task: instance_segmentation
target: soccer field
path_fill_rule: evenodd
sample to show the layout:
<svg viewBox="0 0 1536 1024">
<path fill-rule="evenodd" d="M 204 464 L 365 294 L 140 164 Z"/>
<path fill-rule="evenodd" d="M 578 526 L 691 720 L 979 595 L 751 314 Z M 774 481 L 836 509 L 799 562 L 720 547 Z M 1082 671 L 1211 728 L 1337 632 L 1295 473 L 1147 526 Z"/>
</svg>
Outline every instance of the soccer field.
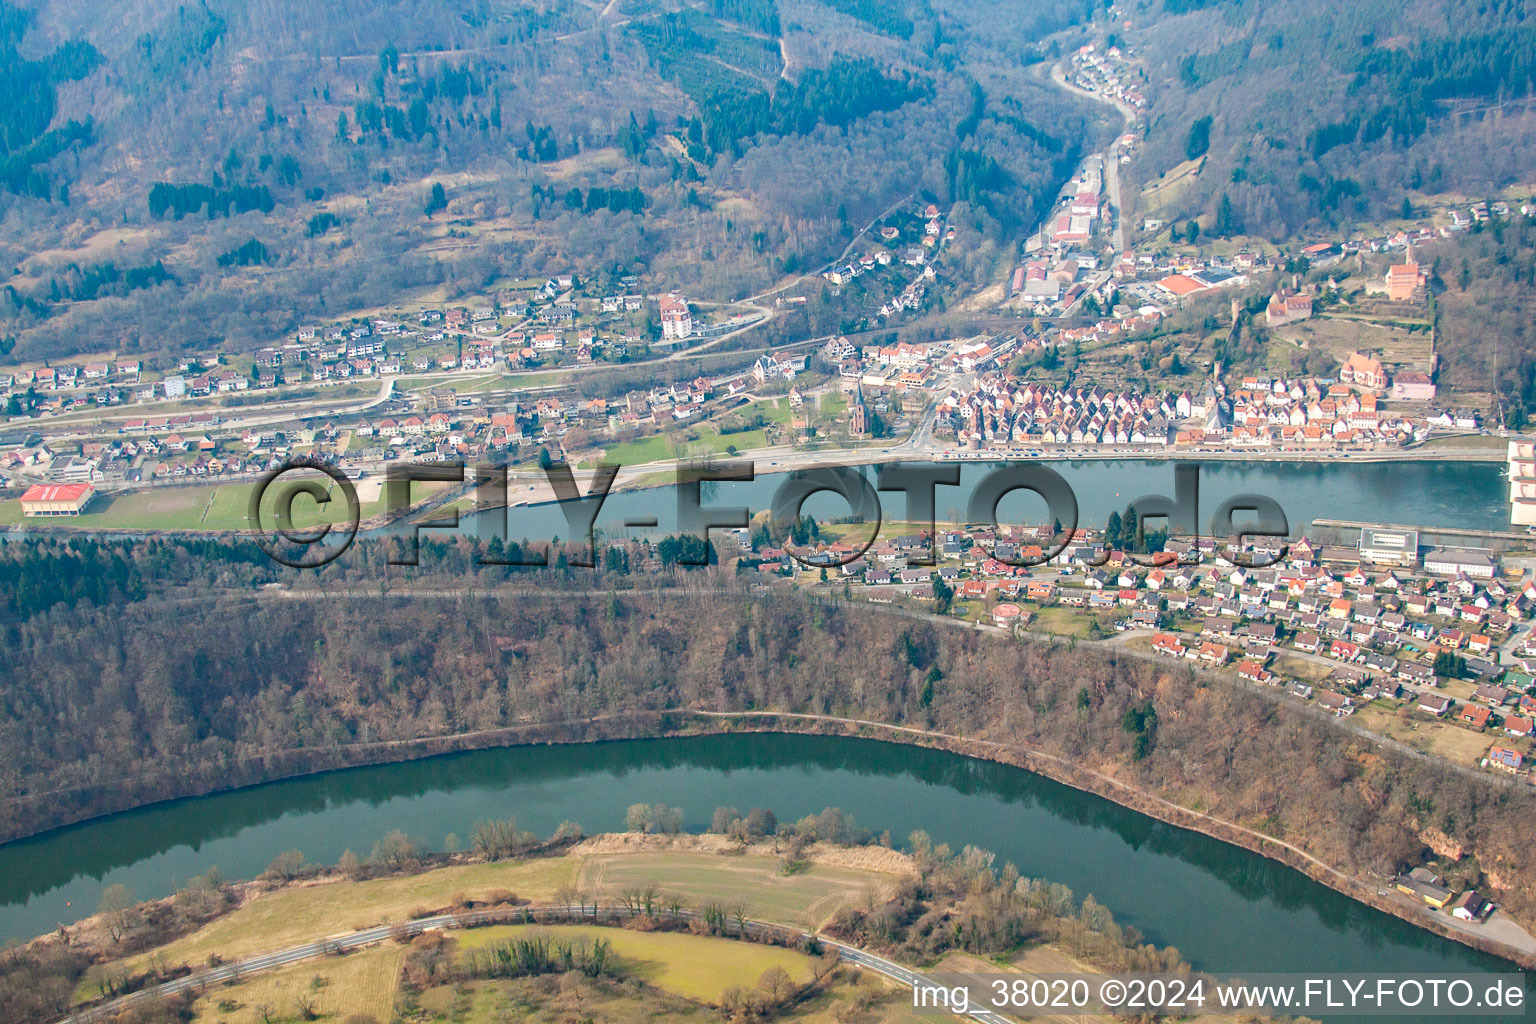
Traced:
<svg viewBox="0 0 1536 1024">
<path fill-rule="evenodd" d="M 97 531 L 128 530 L 223 531 L 252 529 L 248 505 L 257 482 L 249 479 L 221 483 L 158 488 L 122 493 L 98 494 L 83 516 L 28 520 L 22 516 L 19 499 L 0 502 L 0 524 Z M 324 484 L 331 500 L 323 505 L 303 494 L 296 495 L 292 505 L 293 525 L 300 529 L 345 521 L 347 505 L 335 482 L 317 471 L 310 477 Z M 269 530 L 276 528 L 275 506 L 287 483 L 302 479 L 296 474 L 286 474 L 263 495 L 260 525 Z M 384 511 L 382 488 L 372 480 L 357 485 L 360 512 L 363 519 Z M 449 485 L 413 483 L 411 500 L 418 501 Z"/>
</svg>

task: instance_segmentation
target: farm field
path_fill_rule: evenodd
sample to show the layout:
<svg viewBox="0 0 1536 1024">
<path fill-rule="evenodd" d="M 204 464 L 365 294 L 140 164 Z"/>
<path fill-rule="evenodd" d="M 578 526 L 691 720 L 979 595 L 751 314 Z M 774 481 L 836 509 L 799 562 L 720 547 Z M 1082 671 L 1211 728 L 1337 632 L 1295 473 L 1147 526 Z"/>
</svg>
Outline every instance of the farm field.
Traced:
<svg viewBox="0 0 1536 1024">
<path fill-rule="evenodd" d="M 415 1018 L 425 1024 L 500 1024 L 512 1018 L 527 1024 L 568 1024 L 572 1019 L 599 1024 L 633 1024 L 640 1021 L 665 1021 L 669 1024 L 713 1024 L 721 1019 L 719 1010 L 703 1002 L 683 998 L 653 985 L 622 979 L 592 979 L 574 974 L 559 978 L 549 977 L 486 981 L 427 989 L 416 998 Z M 876 975 L 844 969 L 827 979 L 821 989 L 776 1018 L 804 1024 L 932 1024 L 934 1016 L 915 1014 L 908 994 Z"/>
<path fill-rule="evenodd" d="M 128 971 L 142 969 L 152 957 L 167 965 L 204 963 L 211 954 L 232 959 L 301 944 L 315 938 L 401 920 L 446 906 L 457 895 L 481 901 L 498 889 L 535 902 L 551 902 L 570 892 L 611 903 L 625 890 L 654 886 L 662 895 L 676 895 L 691 907 L 717 901 L 729 907 L 741 904 L 749 917 L 801 926 L 819 924 L 842 906 L 872 894 L 881 899 L 897 879 L 904 861 L 888 851 L 861 852 L 834 863 L 814 860 L 807 869 L 786 877 L 779 872 L 779 858 L 763 852 L 722 856 L 723 845 L 687 848 L 657 848 L 657 843 L 604 838 L 578 846 L 570 856 L 448 866 L 420 874 L 360 881 L 332 880 L 300 884 L 259 895 L 238 909 L 169 944 L 121 962 Z M 82 985 L 77 1000 L 94 994 Z"/>
<path fill-rule="evenodd" d="M 201 967 L 215 957 L 228 961 L 300 945 L 322 937 L 422 916 L 462 902 L 484 903 L 509 893 L 535 904 L 582 900 L 618 904 L 625 893 L 649 888 L 663 901 L 671 897 L 694 909 L 714 902 L 751 918 L 813 929 L 849 903 L 886 900 L 909 867 L 907 858 L 882 847 L 811 849 L 809 865 L 787 876 L 766 842 L 741 853 L 722 836 L 652 836 L 625 834 L 594 837 L 579 844 L 566 855 L 489 863 L 454 864 L 419 874 L 358 881 L 332 876 L 260 893 L 237 909 L 164 946 L 97 967 L 76 987 L 74 1002 L 83 1003 L 97 995 L 96 975 L 136 974 L 150 968 Z M 713 1003 L 733 985 L 751 989 L 768 967 L 783 967 L 797 982 L 812 978 L 813 959 L 792 950 L 682 933 L 561 925 L 518 924 L 451 932 L 462 950 L 509 938 L 526 930 L 602 936 L 613 943 L 626 977 L 646 983 L 629 995 Z M 354 954 L 315 959 L 214 990 L 197 1004 L 197 1024 L 262 1024 L 259 1007 L 275 1010 L 274 1021 L 300 1020 L 304 1002 L 339 1021 L 361 1011 L 383 1022 L 392 1019 L 402 947 L 390 943 Z M 471 983 L 422 993 L 422 1006 L 437 1005 L 447 1020 L 473 1022 L 507 1004 L 506 982 Z M 853 1000 L 872 1005 L 887 997 L 888 988 L 851 974 L 837 986 L 874 984 L 877 991 L 836 999 L 824 991 L 803 1004 L 800 1019 L 835 1024 L 834 1003 Z M 360 1002 L 337 1003 L 334 998 L 351 989 L 363 994 Z M 883 1015 L 859 1019 L 873 1024 L 907 1019 Z"/>
</svg>

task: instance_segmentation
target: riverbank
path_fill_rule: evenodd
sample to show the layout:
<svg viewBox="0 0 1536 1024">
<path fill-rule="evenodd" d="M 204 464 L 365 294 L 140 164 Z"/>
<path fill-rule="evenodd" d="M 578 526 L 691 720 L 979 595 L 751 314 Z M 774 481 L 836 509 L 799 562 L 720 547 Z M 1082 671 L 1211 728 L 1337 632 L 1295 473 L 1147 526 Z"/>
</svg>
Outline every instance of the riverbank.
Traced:
<svg viewBox="0 0 1536 1024">
<path fill-rule="evenodd" d="M 208 780 L 195 788 L 185 786 L 174 798 L 206 795 L 283 779 L 292 779 L 344 768 L 417 760 L 448 753 L 496 748 L 585 744 L 612 740 L 693 737 L 755 732 L 871 738 L 933 749 L 1018 768 L 1091 794 L 1159 821 L 1201 834 L 1281 863 L 1338 893 L 1432 933 L 1528 967 L 1536 967 L 1536 950 L 1523 932 L 1499 942 L 1484 925 L 1478 932 L 1456 929 L 1449 918 L 1442 922 L 1381 886 L 1344 874 L 1295 846 L 1226 821 L 1188 809 L 1109 776 L 1045 752 L 939 732 L 853 719 L 779 712 L 710 713 L 701 709 L 645 712 L 358 746 L 324 751 L 294 751 L 271 754 L 241 766 L 224 778 L 243 778 L 237 787 Z M 126 801 L 120 810 L 155 801 Z"/>
<path fill-rule="evenodd" d="M 1040 451 L 1031 455 L 980 451 L 948 455 L 899 447 L 884 451 L 846 450 L 809 452 L 780 449 L 742 453 L 716 461 L 721 466 L 752 467 L 756 482 L 730 482 L 730 494 L 757 498 L 752 511 L 767 510 L 773 481 L 795 471 L 834 466 L 857 469 L 891 463 L 954 465 L 964 473 L 960 492 L 952 497 L 942 487 L 937 493 L 941 510 L 964 508 L 971 476 L 1011 462 L 1042 463 L 1065 476 L 1079 498 L 1086 522 L 1096 523 L 1111 510 L 1092 508 L 1096 490 L 1117 511 L 1138 493 L 1139 482 L 1122 473 L 1112 482 L 1099 479 L 1124 467 L 1148 478 L 1148 489 L 1172 487 L 1171 465 L 1191 463 L 1211 470 L 1202 481 L 1202 502 L 1217 502 L 1227 494 L 1215 491 L 1235 473 L 1255 478 L 1245 492 L 1269 493 L 1280 501 L 1295 529 L 1303 529 L 1316 515 L 1338 516 L 1343 509 L 1360 509 L 1362 496 L 1392 494 L 1386 507 L 1372 510 L 1372 516 L 1395 521 L 1421 520 L 1416 526 L 1508 527 L 1507 487 L 1502 477 L 1503 455 L 1425 448 L 1347 454 L 1225 452 L 1164 450 Z M 648 499 L 674 486 L 681 463 L 665 461 L 620 469 L 597 525 L 607 530 L 625 521 L 616 509 L 638 512 Z M 559 502 L 541 472 L 523 469 L 514 474 L 506 505 L 478 506 L 476 512 L 505 508 L 534 513 L 533 523 L 552 514 Z M 1469 518 L 1468 505 L 1438 501 L 1447 491 L 1436 487 L 1434 478 L 1449 472 L 1457 476 L 1460 495 L 1472 494 L 1483 503 Z M 1349 474 L 1353 468 L 1362 478 L 1359 487 L 1339 494 L 1314 493 L 1310 481 Z M 584 491 L 591 485 L 592 470 L 577 470 L 577 481 Z M 1416 475 L 1423 477 L 1410 500 L 1401 488 Z M 1393 486 L 1383 487 L 1382 475 L 1396 475 L 1398 466 L 1406 470 Z M 548 529 L 567 529 L 563 517 L 552 521 Z M 1295 515 L 1295 501 L 1314 500 Z M 514 514 L 510 531 L 516 536 L 520 522 Z M 1479 480 L 1475 488 L 1464 485 L 1469 477 Z M 1422 513 L 1408 505 L 1434 510 Z"/>
<path fill-rule="evenodd" d="M 700 711 L 695 714 L 718 720 L 744 722 L 747 731 L 803 732 L 888 739 L 1017 767 L 1105 799 L 1168 824 L 1196 832 L 1277 861 L 1354 900 L 1469 947 L 1508 959 L 1526 968 L 1536 969 L 1536 938 L 1501 911 L 1501 918 L 1479 926 L 1443 914 L 1428 915 L 1422 903 L 1333 868 L 1297 846 L 1214 816 L 1188 809 L 1130 784 L 1046 752 L 914 728 L 832 716 L 779 712 L 745 712 L 717 713 Z"/>
<path fill-rule="evenodd" d="M 401 968 L 400 956 L 375 956 L 432 931 L 434 944 L 469 950 L 534 926 L 540 936 L 560 936 L 602 926 L 621 967 L 640 968 L 638 978 L 711 1006 L 726 1006 L 733 987 L 751 986 L 767 968 L 810 971 L 821 981 L 838 961 L 892 981 L 895 994 L 927 983 L 912 961 L 946 970 L 1084 973 L 1186 968 L 1174 954 L 1137 943 L 1101 914 L 1087 929 L 1078 918 L 1093 898 L 1066 895 L 1049 907 L 1031 901 L 1012 875 L 968 854 L 930 849 L 902 854 L 865 832 L 845 835 L 851 820 L 831 809 L 765 837 L 744 818 L 716 822 L 735 835 L 620 833 L 529 842 L 517 856 L 495 859 L 476 854 L 432 855 L 423 863 L 392 871 L 355 865 L 353 873 L 287 861 L 295 876 L 229 885 L 204 896 L 221 904 L 195 922 L 178 918 L 179 897 L 101 914 L 27 943 L 0 972 L 0 987 L 25 961 L 89 963 L 66 1006 L 75 1021 L 92 1022 L 156 997 L 185 999 L 198 1021 L 209 1008 L 208 989 L 235 990 L 240 1000 L 220 1000 L 220 1011 L 238 1011 L 225 1003 L 280 1005 L 294 997 L 286 974 L 306 981 L 340 961 L 381 960 L 324 1008 L 334 1013 L 433 1009 L 426 990 L 444 983 Z M 993 891 L 990 914 L 1026 925 L 1031 939 L 1020 945 L 1001 927 L 985 938 L 955 935 L 913 946 L 916 930 L 902 924 L 869 943 L 850 933 L 882 903 L 894 907 L 905 889 L 921 877 L 928 902 L 956 909 L 984 888 Z M 11 1018 L 0 1007 L 0 1021 L 32 1024 L 35 1015 Z M 982 1024 L 1006 1024 L 996 1015 L 977 1013 Z"/>
<path fill-rule="evenodd" d="M 1404 462 L 1448 462 L 1505 464 L 1505 449 L 1477 447 L 1461 448 L 1427 446 L 1373 451 L 1265 451 L 1256 449 L 1102 448 L 1035 449 L 1012 451 L 923 450 L 899 445 L 877 451 L 868 448 L 813 451 L 779 448 L 745 451 L 716 458 L 720 464 L 758 463 L 769 459 L 768 468 L 775 473 L 822 467 L 851 467 L 901 462 L 979 464 L 1025 461 L 1047 464 L 1116 461 L 1322 465 L 1374 464 Z M 661 477 L 681 464 L 676 459 L 622 467 L 609 493 L 670 487 L 676 477 Z M 545 485 L 546 497 L 516 499 L 509 504 L 516 507 L 553 503 L 556 499 Z M 589 478 L 595 471 L 577 471 L 578 479 Z M 524 472 L 517 479 L 543 479 Z"/>
<path fill-rule="evenodd" d="M 0 995 L 23 973 L 41 974 L 67 960 L 74 993 L 48 1014 L 0 1003 L 0 1022 L 41 1024 L 69 1013 L 71 1021 L 101 1020 L 155 999 L 183 999 L 192 1019 L 257 1024 L 275 1017 L 313 1019 L 305 1005 L 337 1018 L 365 1011 L 385 1021 L 432 986 L 402 967 L 402 947 L 421 934 L 451 932 L 467 950 L 534 924 L 544 936 L 579 927 L 611 926 L 606 939 L 637 979 L 713 1006 L 734 986 L 751 987 L 769 966 L 791 970 L 816 966 L 800 938 L 841 909 L 864 899 L 887 900 L 915 870 L 910 858 L 887 849 L 816 843 L 806 850 L 800 871 L 785 873 L 766 839 L 739 846 L 722 836 L 612 836 L 531 840 L 517 856 L 498 859 L 473 854 L 429 855 L 394 870 L 357 865 L 352 872 L 289 861 L 292 876 L 226 885 L 103 913 L 35 939 L 0 965 Z M 717 892 L 734 917 L 712 923 L 705 912 Z M 332 984 L 310 986 L 317 975 Z M 295 1001 L 305 990 L 316 1000 Z"/>
<path fill-rule="evenodd" d="M 1038 450 L 1023 452 L 922 450 L 899 443 L 888 449 L 863 448 L 810 451 L 776 448 L 718 456 L 719 465 L 751 466 L 759 482 L 793 471 L 832 466 L 858 467 L 907 462 L 953 464 L 973 472 L 1011 461 L 1043 462 L 1075 480 L 1073 467 L 1087 470 L 1090 475 L 1107 472 L 1106 463 L 1155 468 L 1161 478 L 1173 462 L 1210 466 L 1213 476 L 1250 467 L 1258 477 L 1322 473 L 1329 467 L 1358 467 L 1367 477 L 1385 471 L 1383 467 L 1423 464 L 1422 476 L 1430 474 L 1430 468 L 1464 463 L 1468 474 L 1488 473 L 1505 462 L 1502 448 L 1465 449 L 1431 446 L 1368 452 L 1228 451 L 1135 448 Z M 0 515 L 0 533 L 24 536 L 67 536 L 94 532 L 109 536 L 245 536 L 250 532 L 231 525 L 244 522 L 244 489 L 256 486 L 254 481 L 214 485 L 203 483 L 110 493 L 133 498 L 130 515 L 91 513 L 73 519 L 23 520 L 13 504 L 8 517 Z M 608 530 L 625 520 L 608 518 L 619 504 L 642 504 L 675 484 L 682 461 L 663 460 L 621 468 L 610 491 L 601 526 Z M 465 518 L 500 506 L 549 513 L 558 502 L 542 471 L 529 467 L 510 470 L 506 504 L 462 508 Z M 359 524 L 360 535 L 378 534 L 407 518 L 416 518 L 443 504 L 477 502 L 471 471 L 463 484 L 446 487 L 398 513 L 376 508 Z M 198 519 L 203 504 L 168 512 L 147 499 L 157 493 L 174 505 L 187 494 L 203 494 L 212 486 L 243 492 L 238 511 L 216 524 Z M 1488 509 L 1473 525 L 1508 525 L 1507 486 L 1501 478 L 1483 482 Z M 588 468 L 573 471 L 583 493 L 590 489 L 595 470 Z M 1355 503 L 1340 500 L 1313 511 L 1330 516 Z M 561 516 L 548 529 L 563 535 L 569 528 Z M 1381 511 L 1385 518 L 1403 518 L 1401 509 Z M 1427 479 L 1421 489 L 1426 496 L 1438 493 Z M 751 488 L 752 484 L 733 483 L 732 488 Z M 756 510 L 767 509 L 766 495 Z"/>
</svg>

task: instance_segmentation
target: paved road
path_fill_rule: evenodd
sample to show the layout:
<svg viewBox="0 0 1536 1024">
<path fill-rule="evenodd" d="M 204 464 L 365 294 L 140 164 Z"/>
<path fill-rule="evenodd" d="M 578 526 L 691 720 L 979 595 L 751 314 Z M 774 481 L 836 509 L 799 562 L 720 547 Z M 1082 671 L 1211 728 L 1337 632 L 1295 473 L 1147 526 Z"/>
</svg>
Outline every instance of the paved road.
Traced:
<svg viewBox="0 0 1536 1024">
<path fill-rule="evenodd" d="M 1107 270 L 1099 272 L 1089 279 L 1089 284 L 1072 304 L 1063 311 L 1063 315 L 1067 316 L 1078 315 L 1075 311 L 1080 311 L 1087 296 L 1094 293 L 1112 277 L 1112 272 Z"/>
<path fill-rule="evenodd" d="M 1115 213 L 1114 252 L 1125 253 L 1125 229 L 1126 213 L 1121 200 L 1119 172 L 1119 154 L 1120 142 L 1118 136 L 1111 146 L 1105 160 L 1105 184 Z M 1127 127 L 1133 122 L 1135 115 L 1133 110 L 1124 104 L 1109 97 L 1082 89 L 1068 82 L 1060 64 L 1051 67 L 1050 77 L 1053 84 L 1069 92 L 1115 108 L 1121 115 Z"/>
<path fill-rule="evenodd" d="M 921 990 L 938 990 L 943 991 L 943 987 L 932 983 L 923 975 L 894 962 L 856 948 L 823 938 L 823 945 L 835 949 L 842 960 L 867 968 L 912 988 L 915 993 Z M 990 1011 L 978 1009 L 962 1016 L 987 1024 L 1012 1024 L 1010 1018 Z"/>
<path fill-rule="evenodd" d="M 1105 166 L 1105 182 L 1114 217 L 1113 251 L 1118 254 L 1126 253 L 1125 230 L 1127 214 L 1122 202 L 1119 168 L 1120 142 L 1118 138 L 1110 147 Z"/>
<path fill-rule="evenodd" d="M 696 346 L 676 350 L 661 359 L 646 361 L 636 365 L 648 366 L 654 363 L 671 363 L 691 358 L 743 333 L 762 327 L 773 319 L 775 314 L 772 308 L 757 303 L 749 299 L 739 302 L 721 302 L 695 301 L 693 305 L 704 306 L 745 306 L 754 310 L 760 314 L 759 318 Z"/>
<path fill-rule="evenodd" d="M 257 425 L 285 422 L 320 416 L 336 417 L 361 412 L 387 401 L 392 395 L 395 378 L 387 377 L 379 381 L 379 391 L 371 398 L 352 397 L 336 398 L 319 397 L 282 401 L 279 393 L 273 402 L 260 405 L 234 406 L 173 400 L 116 407 L 87 414 L 69 414 L 26 421 L 25 427 L 36 430 L 48 440 L 71 440 L 99 436 L 110 431 L 113 426 L 130 419 L 147 419 L 212 412 L 220 418 L 220 429 L 238 425 Z M 172 410 L 162 409 L 158 406 L 174 404 L 180 406 Z"/>
<path fill-rule="evenodd" d="M 397 934 L 413 935 L 430 931 L 496 922 L 517 923 L 526 915 L 562 915 L 593 918 L 599 917 L 599 907 L 556 904 L 425 917 L 398 924 L 380 925 L 319 940 L 197 972 L 88 1009 L 81 1010 L 62 1019 L 58 1024 L 89 1024 L 106 1019 L 143 1001 L 204 990 L 211 985 L 234 981 L 249 975 L 326 955 L 330 955 L 384 941 Z M 826 946 L 835 949 L 842 960 L 875 972 L 913 989 L 942 987 L 928 982 L 924 975 L 895 962 L 854 947 L 816 936 Z M 747 921 L 747 930 L 813 937 L 813 933 L 765 922 Z M 987 1011 L 979 1010 L 962 1016 L 987 1024 L 1012 1024 L 1009 1018 Z M 601 908 L 603 917 L 626 916 L 627 908 L 610 906 Z M 700 916 L 698 912 L 683 909 L 678 916 L 689 920 Z"/>
</svg>

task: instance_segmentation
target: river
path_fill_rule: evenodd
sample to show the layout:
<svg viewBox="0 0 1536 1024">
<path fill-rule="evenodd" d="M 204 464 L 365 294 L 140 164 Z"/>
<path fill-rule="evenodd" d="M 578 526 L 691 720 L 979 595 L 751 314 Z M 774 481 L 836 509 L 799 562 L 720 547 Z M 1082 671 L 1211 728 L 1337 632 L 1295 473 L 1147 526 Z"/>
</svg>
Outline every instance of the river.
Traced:
<svg viewBox="0 0 1536 1024">
<path fill-rule="evenodd" d="M 428 848 L 441 849 L 449 832 L 465 838 L 477 821 L 514 815 L 523 826 L 547 835 L 566 819 L 578 820 L 589 832 L 621 829 L 626 806 L 641 801 L 681 806 L 689 829 L 702 829 L 717 805 L 772 808 L 783 821 L 838 805 L 872 830 L 889 829 L 898 842 L 917 827 L 957 849 L 969 843 L 991 850 L 1027 875 L 1058 881 L 1095 898 L 1157 943 L 1176 946 L 1195 966 L 1211 970 L 1330 971 L 1510 971 L 1512 965 L 1421 930 L 1321 886 L 1295 870 L 1208 837 L 1169 825 L 1023 770 L 934 750 L 852 738 L 752 734 L 481 751 L 336 772 L 138 809 L 0 847 L 0 939 L 29 937 L 93 911 L 104 887 L 120 881 L 142 898 L 160 897 L 213 864 L 230 877 L 254 877 L 280 851 L 296 847 L 317 862 L 335 862 L 347 847 L 365 855 L 374 840 L 399 827 Z"/>
<path fill-rule="evenodd" d="M 1508 530 L 1510 512 L 1502 463 L 1409 460 L 1372 462 L 1244 462 L 1216 460 L 1200 463 L 1200 516 L 1203 529 L 1221 501 L 1239 494 L 1260 494 L 1274 498 L 1285 512 L 1294 537 L 1318 517 L 1480 530 Z M 1048 462 L 1071 486 L 1079 505 L 1081 526 L 1102 527 L 1109 514 L 1148 494 L 1174 494 L 1174 462 L 1169 460 L 1085 460 Z M 597 528 L 609 537 L 649 531 L 625 530 L 626 519 L 655 516 L 660 533 L 676 533 L 676 493 L 669 487 L 614 492 L 607 498 L 597 519 Z M 784 475 L 771 461 L 758 460 L 753 482 L 705 483 L 702 498 L 706 505 L 744 506 L 755 512 L 767 510 Z M 559 505 L 546 503 L 512 508 L 507 513 L 507 536 L 515 539 L 569 538 L 573 533 Z M 936 514 L 946 521 L 961 521 L 971 490 L 992 466 L 966 462 L 960 486 L 936 488 Z M 1042 524 L 1047 521 L 1044 502 L 1021 490 L 1003 500 L 998 517 L 1005 522 Z M 849 515 L 849 507 L 838 497 L 824 493 L 810 498 L 803 511 L 822 520 Z M 500 513 L 489 512 L 463 517 L 461 529 L 488 539 Z M 903 519 L 906 505 L 900 492 L 881 492 L 881 511 L 886 521 Z M 534 492 L 513 488 L 512 501 L 525 500 Z M 398 522 L 377 532 L 397 533 L 408 527 Z M 862 469 L 873 480 L 874 466 Z"/>
</svg>

